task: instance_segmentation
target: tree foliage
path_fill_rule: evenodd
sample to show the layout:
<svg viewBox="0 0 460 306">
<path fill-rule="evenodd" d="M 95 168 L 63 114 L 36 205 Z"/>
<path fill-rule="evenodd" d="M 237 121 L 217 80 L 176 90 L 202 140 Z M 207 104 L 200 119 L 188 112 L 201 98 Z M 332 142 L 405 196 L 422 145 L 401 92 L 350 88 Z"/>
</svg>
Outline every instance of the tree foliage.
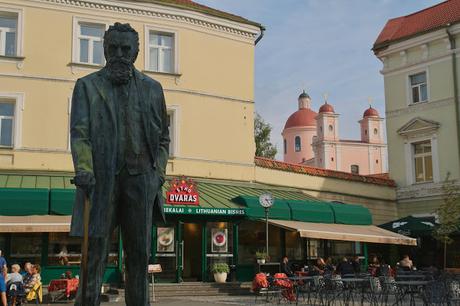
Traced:
<svg viewBox="0 0 460 306">
<path fill-rule="evenodd" d="M 437 227 L 433 232 L 434 238 L 444 243 L 449 244 L 454 240 L 450 237 L 459 230 L 460 212 L 460 207 L 459 188 L 454 181 L 450 180 L 450 173 L 448 173 L 442 187 L 443 191 L 443 201 L 439 207 L 436 211 L 440 223 Z"/>
<path fill-rule="evenodd" d="M 255 155 L 260 157 L 264 157 L 273 159 L 277 153 L 277 148 L 272 144 L 270 140 L 270 136 L 272 129 L 271 125 L 265 122 L 261 116 L 256 112 L 254 120 L 254 134 L 256 146 L 256 151 Z"/>
</svg>

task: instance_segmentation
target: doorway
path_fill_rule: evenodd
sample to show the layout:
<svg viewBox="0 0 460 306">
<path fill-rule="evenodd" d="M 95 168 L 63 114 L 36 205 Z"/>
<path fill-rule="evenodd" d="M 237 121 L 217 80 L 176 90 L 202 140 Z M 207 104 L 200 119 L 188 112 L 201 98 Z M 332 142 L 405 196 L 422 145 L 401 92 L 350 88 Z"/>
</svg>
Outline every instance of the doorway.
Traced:
<svg viewBox="0 0 460 306">
<path fill-rule="evenodd" d="M 183 281 L 202 281 L 202 225 L 198 223 L 184 223 L 183 232 L 183 273 L 182 277 Z"/>
</svg>

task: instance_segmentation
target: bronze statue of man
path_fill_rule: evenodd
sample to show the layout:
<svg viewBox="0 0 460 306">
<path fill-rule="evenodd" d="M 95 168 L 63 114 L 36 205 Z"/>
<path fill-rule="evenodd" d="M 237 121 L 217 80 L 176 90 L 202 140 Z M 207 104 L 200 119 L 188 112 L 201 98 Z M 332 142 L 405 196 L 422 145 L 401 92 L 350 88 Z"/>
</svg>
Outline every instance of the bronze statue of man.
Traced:
<svg viewBox="0 0 460 306">
<path fill-rule="evenodd" d="M 107 65 L 99 71 L 77 80 L 73 93 L 71 117 L 71 148 L 76 175 L 74 180 L 77 190 L 70 235 L 82 237 L 83 233 L 83 203 L 86 196 L 90 199 L 88 268 L 89 274 L 86 296 L 82 297 L 79 292 L 75 305 L 87 306 L 100 305 L 100 294 L 112 233 L 120 225 L 125 255 L 126 278 L 125 291 L 126 306 L 149 306 L 147 269 L 150 252 L 152 225 L 155 219 L 164 221 L 164 216 L 161 189 L 165 179 L 165 170 L 168 158 L 169 134 L 166 109 L 163 90 L 159 83 L 135 69 L 134 64 L 139 51 L 139 35 L 129 24 L 114 23 L 104 34 L 104 53 Z"/>
</svg>

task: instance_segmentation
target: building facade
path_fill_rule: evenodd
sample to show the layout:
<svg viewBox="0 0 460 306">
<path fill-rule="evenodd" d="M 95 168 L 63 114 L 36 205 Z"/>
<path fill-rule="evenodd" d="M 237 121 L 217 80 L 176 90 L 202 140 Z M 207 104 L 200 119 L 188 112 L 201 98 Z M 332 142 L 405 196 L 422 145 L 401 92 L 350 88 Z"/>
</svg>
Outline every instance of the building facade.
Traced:
<svg viewBox="0 0 460 306">
<path fill-rule="evenodd" d="M 75 188 L 70 181 L 73 171 L 69 147 L 69 123 L 72 91 L 76 80 L 101 68 L 104 64 L 102 47 L 104 30 L 114 21 L 128 22 L 138 31 L 140 38 L 140 51 L 136 64 L 136 68 L 159 81 L 163 85 L 169 117 L 171 140 L 166 183 L 162 190 L 167 202 L 165 209 L 168 224 L 153 227 L 151 261 L 162 265 L 163 271 L 159 278 L 164 281 L 211 280 L 209 267 L 214 263 L 225 262 L 235 267 L 233 274 L 240 280 L 251 279 L 255 270 L 255 252 L 264 248 L 264 226 L 259 220 L 265 215 L 257 201 L 259 194 L 271 192 L 276 200 L 270 214 L 271 219 L 269 252 L 275 262 L 285 254 L 300 262 L 325 254 L 352 255 L 365 255 L 367 242 L 380 242 L 382 235 L 388 235 L 390 243 L 410 243 L 403 238 L 380 232 L 370 241 L 368 235 L 354 235 L 354 241 L 340 241 L 340 235 L 331 236 L 324 231 L 321 237 L 301 236 L 297 228 L 279 226 L 279 222 L 325 223 L 329 228 L 345 226 L 359 231 L 376 230 L 374 225 L 390 221 L 396 217 L 394 184 L 392 180 L 355 175 L 334 171 L 319 172 L 314 168 L 254 158 L 254 49 L 264 29 L 260 24 L 189 1 L 153 0 L 132 1 L 0 0 L 0 247 L 10 263 L 38 262 L 43 266 L 42 277 L 45 282 L 70 269 L 77 275 L 80 261 L 80 240 L 68 236 L 70 217 L 73 207 Z M 119 282 L 123 269 L 123 251 L 119 232 L 113 234 L 105 282 Z"/>
<path fill-rule="evenodd" d="M 314 167 L 365 175 L 381 174 L 387 172 L 387 149 L 384 141 L 383 126 L 383 120 L 375 109 L 370 107 L 364 111 L 363 118 L 359 121 L 361 140 L 345 140 L 339 138 L 339 114 L 335 113 L 333 106 L 326 101 L 319 109 L 318 114 L 311 109 L 311 98 L 304 92 L 298 97 L 299 109 L 288 118 L 282 133 L 284 144 L 284 162 L 302 164 Z"/>
<path fill-rule="evenodd" d="M 381 72 L 384 76 L 385 92 L 387 138 L 389 151 L 389 175 L 397 183 L 398 212 L 401 217 L 413 214 L 432 214 L 442 201 L 443 195 L 442 186 L 446 177 L 458 186 L 460 161 L 459 156 L 459 108 L 458 89 L 459 85 L 458 72 L 458 46 L 460 30 L 460 0 L 444 1 L 437 5 L 409 15 L 390 19 L 382 30 L 374 44 L 373 51 L 383 64 Z"/>
</svg>

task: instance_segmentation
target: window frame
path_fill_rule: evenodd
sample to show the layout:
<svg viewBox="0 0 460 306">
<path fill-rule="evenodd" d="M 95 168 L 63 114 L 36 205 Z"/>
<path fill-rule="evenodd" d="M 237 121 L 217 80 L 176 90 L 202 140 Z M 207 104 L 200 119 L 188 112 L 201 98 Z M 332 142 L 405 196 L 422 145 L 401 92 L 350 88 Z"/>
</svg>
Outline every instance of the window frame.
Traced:
<svg viewBox="0 0 460 306">
<path fill-rule="evenodd" d="M 285 137 L 283 140 L 283 146 L 284 154 L 287 154 L 287 141 Z"/>
<path fill-rule="evenodd" d="M 353 165 L 350 165 L 350 173 L 359 175 L 359 165 L 355 164 L 351 164 Z M 353 171 L 353 168 L 357 169 L 357 171 Z"/>
<path fill-rule="evenodd" d="M 11 55 L 1 54 L 0 52 L 0 57 L 14 58 L 15 57 L 23 57 L 23 9 L 16 8 L 12 8 L 0 6 L 0 15 L 17 15 L 16 41 L 16 50 L 15 55 Z M 0 40 L 0 46 L 2 43 Z"/>
<path fill-rule="evenodd" d="M 72 63 L 83 65 L 98 67 L 104 66 L 106 62 L 104 54 L 103 55 L 103 62 L 100 64 L 90 62 L 81 62 L 80 59 L 80 24 L 90 24 L 103 25 L 105 28 L 105 32 L 108 29 L 110 22 L 104 19 L 93 19 L 74 16 L 73 21 L 73 28 L 72 51 Z M 89 45 L 88 56 L 88 61 L 92 59 L 93 55 L 91 51 L 91 47 Z M 101 42 L 103 43 L 103 36 Z"/>
<path fill-rule="evenodd" d="M 24 93 L 0 93 L 0 104 L 3 101 L 12 101 L 14 104 L 14 116 L 13 121 L 12 142 L 12 146 L 6 146 L 0 145 L 0 149 L 17 149 L 21 147 L 22 143 L 22 113 L 24 109 Z"/>
<path fill-rule="evenodd" d="M 429 102 L 430 100 L 430 90 L 429 85 L 430 83 L 429 72 L 427 68 L 422 68 L 424 69 L 415 70 L 408 73 L 407 72 L 406 78 L 407 84 L 407 88 L 408 106 L 417 105 Z M 427 94 L 426 100 L 419 100 L 418 102 L 414 102 L 413 92 L 412 91 L 413 87 L 418 87 L 419 93 L 419 98 L 421 98 L 420 89 L 421 84 L 426 84 L 426 88 Z M 426 79 L 425 83 L 418 84 L 416 85 L 412 85 L 411 81 L 411 77 L 423 73 L 425 73 L 425 77 Z"/>
<path fill-rule="evenodd" d="M 166 28 L 149 25 L 145 25 L 144 28 L 144 70 L 148 72 L 164 74 L 179 74 L 179 58 L 178 54 L 179 46 L 179 35 L 178 31 L 170 28 Z M 150 32 L 155 32 L 155 33 L 168 35 L 172 36 L 173 40 L 172 47 L 173 51 L 172 52 L 172 71 L 168 72 L 162 71 L 157 71 L 150 68 L 150 47 L 151 49 L 150 40 Z"/>
<path fill-rule="evenodd" d="M 294 146 L 295 152 L 301 152 L 302 150 L 302 144 L 301 137 L 299 136 L 295 136 L 294 141 Z M 299 140 L 299 143 L 297 147 L 297 144 L 297 140 Z"/>
<path fill-rule="evenodd" d="M 170 134 L 170 141 L 171 139 L 169 150 L 169 158 L 177 157 L 179 154 L 179 125 L 180 109 L 178 105 L 173 105 L 169 106 L 168 104 L 167 109 L 167 113 L 170 117 L 171 115 Z"/>
<path fill-rule="evenodd" d="M 421 141 L 412 142 L 411 144 L 412 149 L 412 165 L 413 169 L 412 173 L 414 182 L 416 184 L 425 183 L 429 183 L 434 181 L 434 173 L 433 158 L 433 154 L 432 141 L 430 140 L 423 140 Z M 420 181 L 417 181 L 416 170 L 417 172 L 416 165 L 416 159 L 418 158 L 422 158 L 422 162 L 423 174 L 424 180 Z M 429 143 L 430 145 L 430 152 L 416 153 L 415 150 L 415 146 L 419 144 L 423 144 L 424 143 Z M 431 158 L 431 170 L 432 176 L 431 180 L 427 179 L 426 178 L 426 174 L 427 174 L 425 162 L 425 157 L 427 157 L 430 156 Z"/>
<path fill-rule="evenodd" d="M 425 135 L 417 137 L 410 137 L 404 141 L 405 163 L 406 183 L 409 187 L 411 185 L 424 184 L 437 183 L 441 181 L 440 174 L 439 162 L 439 158 L 437 134 L 435 133 L 429 135 Z M 431 141 L 432 165 L 433 177 L 432 181 L 416 182 L 415 173 L 415 169 L 414 148 L 413 144 L 422 142 L 425 141 Z"/>
</svg>

